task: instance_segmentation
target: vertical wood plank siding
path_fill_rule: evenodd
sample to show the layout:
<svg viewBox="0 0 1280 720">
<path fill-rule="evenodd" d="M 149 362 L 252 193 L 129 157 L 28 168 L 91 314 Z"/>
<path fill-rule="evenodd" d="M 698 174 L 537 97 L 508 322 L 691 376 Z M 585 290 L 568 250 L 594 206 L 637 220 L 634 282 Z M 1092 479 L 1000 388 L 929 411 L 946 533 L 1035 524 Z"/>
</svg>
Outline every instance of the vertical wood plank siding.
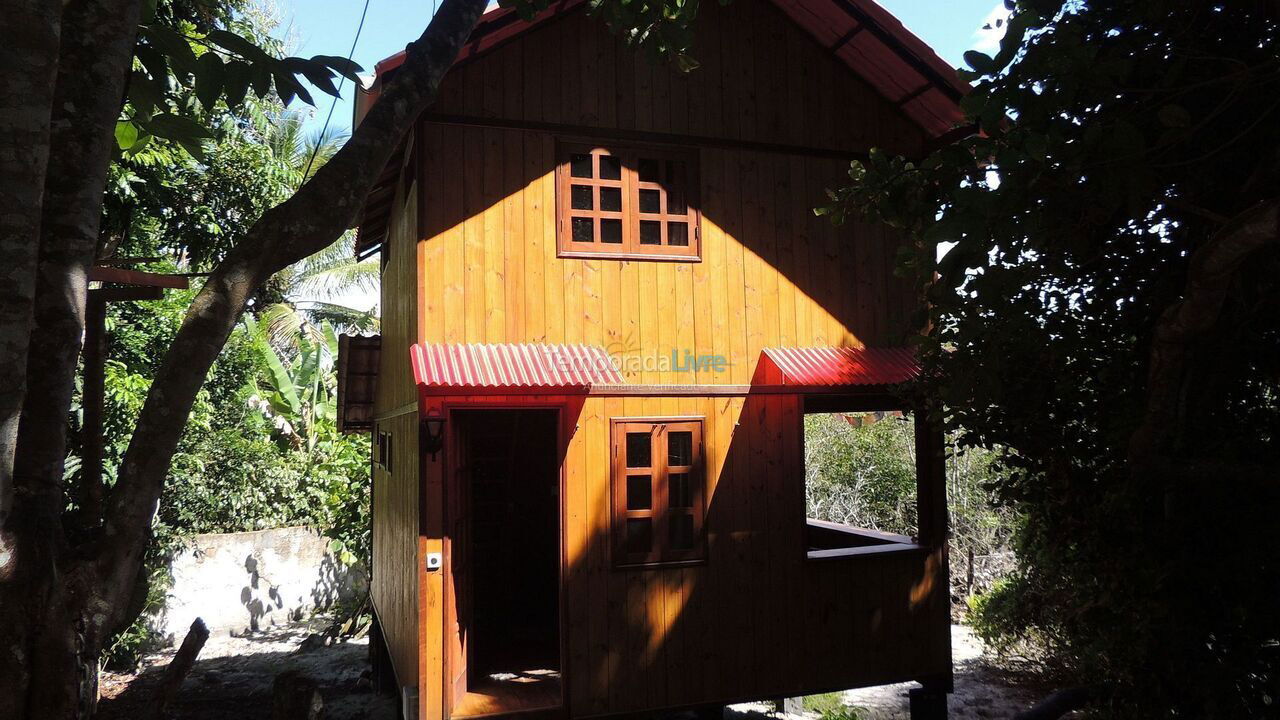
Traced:
<svg viewBox="0 0 1280 720">
<path fill-rule="evenodd" d="M 922 641 L 947 632 L 945 573 L 922 552 L 808 561 L 805 552 L 802 409 L 798 397 L 763 398 L 537 398 L 564 405 L 563 483 L 566 707 L 574 717 L 811 692 L 945 673 L 950 665 L 946 643 Z M 550 133 L 422 122 L 416 135 L 424 184 L 417 275 L 397 264 L 412 254 L 404 220 L 418 217 L 413 199 L 399 207 L 392 233 L 392 263 L 384 280 L 384 365 L 379 408 L 389 409 L 414 401 L 406 362 L 410 342 L 587 342 L 622 357 L 627 381 L 650 383 L 748 383 L 763 346 L 901 345 L 912 331 L 913 289 L 891 274 L 896 240 L 880 229 L 856 223 L 837 229 L 810 210 L 847 177 L 844 160 L 708 147 L 700 148 L 701 263 L 557 258 L 554 161 L 557 137 Z M 872 145 L 918 155 L 922 136 L 908 120 L 768 2 L 740 0 L 725 8 L 711 2 L 700 9 L 694 52 L 703 66 L 685 76 L 635 54 L 607 33 L 601 21 L 579 12 L 552 22 L 449 73 L 432 113 L 676 133 L 861 152 Z M 680 568 L 616 570 L 610 562 L 609 420 L 627 417 L 704 417 L 708 548 L 706 563 Z M 419 535 L 405 524 L 417 509 L 415 461 L 397 457 L 397 477 L 375 482 L 375 601 L 383 618 L 415 586 L 406 564 L 418 560 L 393 534 Z M 443 627 L 434 575 L 422 575 L 422 642 L 422 718 L 445 716 L 440 666 Z M 444 547 L 440 517 L 443 458 L 424 464 L 423 547 Z M 637 362 L 672 354 L 726 357 L 728 367 L 671 372 Z M 448 402 L 520 406 L 530 398 L 448 398 Z M 414 416 L 383 425 L 411 435 Z"/>
<path fill-rule="evenodd" d="M 417 412 L 397 412 L 414 402 L 415 394 L 408 352 L 397 352 L 417 340 L 420 279 L 427 282 L 432 307 L 442 302 L 443 291 L 430 282 L 432 275 L 419 275 L 418 269 L 425 258 L 418 258 L 420 244 L 416 240 L 418 224 L 418 183 L 398 185 L 388 238 L 389 260 L 382 274 L 383 342 L 389 351 L 380 355 L 381 364 L 375 404 L 376 431 L 392 434 L 392 474 L 375 465 L 372 479 L 373 549 L 372 600 L 385 636 L 399 684 L 416 685 L 419 667 L 417 567 L 419 512 L 419 458 L 417 448 Z"/>
</svg>

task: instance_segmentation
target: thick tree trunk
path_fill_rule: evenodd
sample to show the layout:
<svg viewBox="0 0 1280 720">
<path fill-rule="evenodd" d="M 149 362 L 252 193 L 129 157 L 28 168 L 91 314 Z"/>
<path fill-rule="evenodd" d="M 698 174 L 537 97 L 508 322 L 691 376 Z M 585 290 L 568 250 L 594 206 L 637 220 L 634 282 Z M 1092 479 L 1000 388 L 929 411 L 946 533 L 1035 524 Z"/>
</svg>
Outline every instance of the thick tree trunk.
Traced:
<svg viewBox="0 0 1280 720">
<path fill-rule="evenodd" d="M 4 130 L 0 135 L 0 235 L 0 387 L 0 627 L 6 631 L 0 642 L 0 718 L 27 717 L 27 688 L 31 682 L 30 654 L 32 630 L 29 620 L 39 610 L 48 594 L 47 580 L 42 571 L 49 557 L 34 522 L 12 512 L 16 501 L 13 474 L 20 413 L 26 390 L 26 371 L 35 295 L 35 278 L 46 167 L 49 154 L 50 113 L 58 64 L 62 6 L 58 0 L 18 0 L 6 4 L 4 21 L 0 23 L 0 66 L 6 69 L 0 80 L 0 99 Z M 20 594 L 10 588 L 25 588 Z"/>
<path fill-rule="evenodd" d="M 127 69 L 138 15 L 138 0 L 74 0 L 67 7 L 67 27 L 96 17 L 96 23 L 64 44 L 55 108 L 76 122 L 55 122 L 54 140 L 59 152 L 49 160 L 36 315 L 40 330 L 29 353 L 42 361 L 28 368 L 29 399 L 21 422 L 16 468 L 21 506 L 2 530 L 31 551 L 13 557 L 10 582 L 0 585 L 0 626 L 6 630 L 3 657 L 14 658 L 14 673 L 0 674 L 0 698 L 18 698 L 1 715 L 7 718 L 72 718 L 86 715 L 89 677 L 107 639 L 133 619 L 128 607 L 140 574 L 151 522 L 170 464 L 199 388 L 250 298 L 273 273 L 331 244 L 352 224 L 368 192 L 393 151 L 434 96 L 438 84 L 483 11 L 486 0 L 446 0 L 424 34 L 409 47 L 406 62 L 345 146 L 293 198 L 267 212 L 211 274 L 189 311 L 154 381 L 107 504 L 103 528 L 91 541 L 70 547 L 60 529 L 62 463 L 65 452 L 65 422 L 84 322 L 86 274 L 96 240 L 103 187 L 124 76 L 113 50 L 122 45 Z M 83 61 L 82 75 L 72 76 L 68 68 Z"/>
<path fill-rule="evenodd" d="M 13 499 L 13 468 L 20 412 L 25 395 L 27 359 L 35 292 L 35 275 L 45 172 L 49 155 L 50 113 L 58 62 L 61 4 L 55 0 L 18 0 L 6 4 L 4 23 L 0 24 L 0 66 L 6 69 L 0 80 L 0 106 L 3 110 L 4 130 L 0 137 L 0 207 L 0 257 L 5 258 L 0 268 L 0 529 L 11 510 Z M 7 541 L 0 535 L 0 582 L 4 581 L 2 560 Z M 6 700 L 0 697 L 0 716 Z M 4 661 L 0 659 L 0 673 L 4 673 Z"/>
</svg>

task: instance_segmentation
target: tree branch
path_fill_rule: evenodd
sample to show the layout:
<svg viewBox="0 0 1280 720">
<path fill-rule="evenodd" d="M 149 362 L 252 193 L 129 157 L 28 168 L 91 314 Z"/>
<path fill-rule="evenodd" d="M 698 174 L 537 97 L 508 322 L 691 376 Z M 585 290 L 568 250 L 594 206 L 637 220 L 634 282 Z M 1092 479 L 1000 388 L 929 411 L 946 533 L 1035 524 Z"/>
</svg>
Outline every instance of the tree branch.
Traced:
<svg viewBox="0 0 1280 720">
<path fill-rule="evenodd" d="M 423 35 L 408 46 L 406 61 L 346 144 L 292 198 L 266 212 L 216 268 L 192 304 L 156 376 L 125 455 L 107 511 L 104 541 L 95 548 L 95 563 L 112 587 L 123 586 L 141 560 L 145 539 L 168 469 L 199 387 L 243 311 L 248 298 L 275 272 L 330 245 L 353 223 L 367 195 L 394 150 L 435 95 L 439 83 L 484 10 L 487 0 L 445 0 Z"/>
<path fill-rule="evenodd" d="M 1166 309 L 1156 323 L 1149 358 L 1146 411 L 1141 424 L 1130 439 L 1129 456 L 1135 467 L 1142 467 L 1144 462 L 1159 454 L 1171 428 L 1176 426 L 1177 405 L 1188 353 L 1193 343 L 1210 330 L 1218 320 L 1233 276 L 1252 253 L 1280 239 L 1280 198 L 1274 198 L 1258 204 L 1238 215 L 1192 255 L 1182 300 Z"/>
</svg>

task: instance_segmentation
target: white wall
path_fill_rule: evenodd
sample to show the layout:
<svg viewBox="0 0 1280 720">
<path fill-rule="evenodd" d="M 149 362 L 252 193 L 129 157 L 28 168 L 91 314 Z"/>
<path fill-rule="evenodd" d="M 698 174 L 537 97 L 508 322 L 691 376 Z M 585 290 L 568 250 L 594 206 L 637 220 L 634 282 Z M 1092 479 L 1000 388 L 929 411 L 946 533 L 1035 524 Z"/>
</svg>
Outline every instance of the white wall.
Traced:
<svg viewBox="0 0 1280 720">
<path fill-rule="evenodd" d="M 195 617 L 202 617 L 212 634 L 240 634 L 307 618 L 314 610 L 328 608 L 340 599 L 351 599 L 367 589 L 366 575 L 361 568 L 344 568 L 327 552 L 328 540 L 310 528 L 291 527 L 250 532 L 198 535 L 172 560 L 173 585 L 169 592 L 167 606 L 153 621 L 155 629 L 175 643 L 181 641 Z"/>
</svg>

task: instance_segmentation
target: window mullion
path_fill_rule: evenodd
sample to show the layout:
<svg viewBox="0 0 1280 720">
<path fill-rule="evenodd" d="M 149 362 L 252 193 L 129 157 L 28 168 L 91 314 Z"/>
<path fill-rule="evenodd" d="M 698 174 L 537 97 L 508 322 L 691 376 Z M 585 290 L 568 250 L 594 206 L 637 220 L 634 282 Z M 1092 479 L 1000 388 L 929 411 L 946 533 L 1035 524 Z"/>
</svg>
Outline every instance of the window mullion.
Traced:
<svg viewBox="0 0 1280 720">
<path fill-rule="evenodd" d="M 669 475 L 668 464 L 667 425 L 655 425 L 654 457 L 652 461 L 654 470 L 654 496 L 652 505 L 655 516 L 654 530 L 655 534 L 653 547 L 657 560 L 665 560 L 669 554 L 669 489 L 668 485 Z"/>
<path fill-rule="evenodd" d="M 624 226 L 623 231 L 625 253 L 638 253 L 638 235 L 639 231 L 638 212 L 639 203 L 636 165 L 638 156 L 631 152 L 621 154 L 622 161 L 623 205 Z"/>
</svg>

